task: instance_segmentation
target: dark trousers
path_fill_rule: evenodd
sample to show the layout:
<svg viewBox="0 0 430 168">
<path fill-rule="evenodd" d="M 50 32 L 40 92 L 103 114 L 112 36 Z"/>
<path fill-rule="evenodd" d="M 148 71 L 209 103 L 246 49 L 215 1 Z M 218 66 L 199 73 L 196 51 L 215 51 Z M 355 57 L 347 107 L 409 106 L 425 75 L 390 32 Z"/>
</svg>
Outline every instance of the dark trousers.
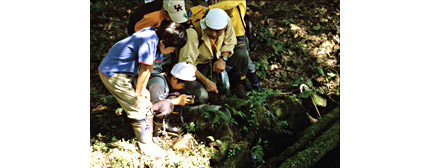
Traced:
<svg viewBox="0 0 430 168">
<path fill-rule="evenodd" d="M 245 76 L 247 72 L 248 68 L 249 58 L 246 42 L 246 36 L 237 37 L 237 43 L 234 49 L 234 54 L 230 57 L 226 63 L 226 69 L 231 68 L 229 71 L 229 76 Z M 209 97 L 205 87 L 202 83 L 196 80 L 197 81 L 189 82 L 192 84 L 186 85 L 185 91 L 196 96 L 195 103 L 205 103 L 208 101 Z M 215 57 L 211 64 L 201 64 L 197 65 L 197 69 L 206 77 L 215 77 L 212 75 L 215 75 L 212 70 L 213 68 L 213 63 L 217 60 Z M 192 89 L 186 86 L 193 86 Z"/>
</svg>

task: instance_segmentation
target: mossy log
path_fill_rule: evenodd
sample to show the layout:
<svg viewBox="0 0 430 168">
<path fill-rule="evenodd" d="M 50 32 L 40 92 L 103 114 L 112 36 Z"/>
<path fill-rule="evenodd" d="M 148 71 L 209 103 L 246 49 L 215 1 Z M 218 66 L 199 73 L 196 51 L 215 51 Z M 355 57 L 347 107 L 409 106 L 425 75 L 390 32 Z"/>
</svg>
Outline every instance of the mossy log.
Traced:
<svg viewBox="0 0 430 168">
<path fill-rule="evenodd" d="M 305 129 L 303 132 L 303 136 L 299 139 L 292 145 L 290 146 L 279 155 L 275 157 L 270 158 L 266 163 L 258 167 L 278 167 L 285 159 L 289 157 L 293 154 L 297 152 L 295 151 L 302 150 L 305 146 L 305 145 L 312 141 L 315 137 L 319 135 L 339 119 L 340 115 L 340 112 L 339 107 L 337 107 L 329 113 L 327 115 L 323 116 L 321 120 Z"/>
<path fill-rule="evenodd" d="M 318 137 L 312 142 L 311 146 L 304 150 L 299 152 L 292 157 L 288 158 L 281 164 L 280 168 L 294 168 L 311 167 L 315 164 L 327 153 L 335 148 L 339 147 L 340 141 L 340 122 L 338 119 L 328 130 Z"/>
<path fill-rule="evenodd" d="M 230 154 L 228 155 L 230 155 L 220 167 L 221 168 L 242 168 L 255 167 L 254 162 L 252 159 L 251 151 L 250 151 L 248 142 L 244 141 L 242 141 L 241 144 L 236 144 L 237 146 L 233 148 L 229 149 L 232 150 L 234 150 L 234 155 Z"/>
</svg>

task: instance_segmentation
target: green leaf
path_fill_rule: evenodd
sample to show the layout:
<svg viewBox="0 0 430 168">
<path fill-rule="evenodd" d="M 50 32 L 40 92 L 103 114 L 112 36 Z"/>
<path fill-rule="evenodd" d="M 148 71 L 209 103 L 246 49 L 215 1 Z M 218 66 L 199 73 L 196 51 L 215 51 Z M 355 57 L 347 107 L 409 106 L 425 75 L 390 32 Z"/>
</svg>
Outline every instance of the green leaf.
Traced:
<svg viewBox="0 0 430 168">
<path fill-rule="evenodd" d="M 223 144 L 221 140 L 216 140 L 217 143 L 221 145 Z"/>
<path fill-rule="evenodd" d="M 316 68 L 318 69 L 319 73 L 323 76 L 325 76 L 324 72 L 321 67 Z"/>
<path fill-rule="evenodd" d="M 295 86 L 299 86 L 297 85 L 301 84 L 304 79 L 303 77 L 298 77 L 300 78 L 296 78 L 295 82 L 291 85 Z"/>
<path fill-rule="evenodd" d="M 90 94 L 94 95 L 98 94 L 98 91 L 96 90 L 90 90 Z"/>
<path fill-rule="evenodd" d="M 219 111 L 219 116 L 225 121 L 229 121 L 231 118 L 231 113 L 230 115 L 229 111 L 224 111 L 226 112 Z"/>
<path fill-rule="evenodd" d="M 311 80 L 312 79 L 309 79 L 306 81 L 306 85 L 311 86 L 309 87 L 313 86 L 313 84 Z"/>
<path fill-rule="evenodd" d="M 312 90 L 308 89 L 310 88 L 305 87 L 303 93 L 302 91 L 299 95 L 303 98 L 307 98 L 312 95 Z"/>
<path fill-rule="evenodd" d="M 212 142 L 216 140 L 211 136 L 206 137 L 209 138 Z"/>
<path fill-rule="evenodd" d="M 313 26 L 313 29 L 316 30 L 320 30 L 321 26 L 319 23 L 315 26 Z"/>
<path fill-rule="evenodd" d="M 298 10 L 301 11 L 301 9 L 296 5 L 293 6 Z"/>
<path fill-rule="evenodd" d="M 112 139 L 110 140 L 115 141 L 117 140 L 115 136 L 113 137 L 112 138 Z"/>
<path fill-rule="evenodd" d="M 122 108 L 118 108 L 117 107 L 116 112 L 122 113 L 123 109 Z"/>
<path fill-rule="evenodd" d="M 216 114 L 215 118 L 214 118 L 212 123 L 218 123 L 220 119 L 221 118 L 217 115 Z"/>
<path fill-rule="evenodd" d="M 326 99 L 322 98 L 322 97 L 315 93 L 312 93 L 312 98 L 316 105 L 324 107 L 326 107 L 327 103 Z"/>
<path fill-rule="evenodd" d="M 285 19 L 283 19 L 282 22 L 283 22 L 287 25 L 289 25 L 291 22 L 289 20 Z"/>
<path fill-rule="evenodd" d="M 330 72 L 326 74 L 329 76 L 327 77 L 331 78 L 336 76 L 337 75 L 331 72 Z"/>
</svg>

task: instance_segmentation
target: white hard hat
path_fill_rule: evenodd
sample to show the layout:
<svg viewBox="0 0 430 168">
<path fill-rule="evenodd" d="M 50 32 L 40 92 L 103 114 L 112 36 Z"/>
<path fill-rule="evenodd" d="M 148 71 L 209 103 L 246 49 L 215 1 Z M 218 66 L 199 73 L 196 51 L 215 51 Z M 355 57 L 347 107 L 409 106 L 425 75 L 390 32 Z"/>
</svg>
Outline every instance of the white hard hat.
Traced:
<svg viewBox="0 0 430 168">
<path fill-rule="evenodd" d="M 225 11 L 219 8 L 215 8 L 210 10 L 209 11 L 204 19 L 203 18 L 200 22 L 202 29 L 206 29 L 206 25 L 210 28 L 215 30 L 219 30 L 224 28 L 227 26 L 229 17 Z"/>
<path fill-rule="evenodd" d="M 175 64 L 171 71 L 171 74 L 176 77 L 182 80 L 189 81 L 193 81 L 196 79 L 195 72 L 196 71 L 193 65 L 189 63 L 185 62 L 182 62 Z"/>
</svg>

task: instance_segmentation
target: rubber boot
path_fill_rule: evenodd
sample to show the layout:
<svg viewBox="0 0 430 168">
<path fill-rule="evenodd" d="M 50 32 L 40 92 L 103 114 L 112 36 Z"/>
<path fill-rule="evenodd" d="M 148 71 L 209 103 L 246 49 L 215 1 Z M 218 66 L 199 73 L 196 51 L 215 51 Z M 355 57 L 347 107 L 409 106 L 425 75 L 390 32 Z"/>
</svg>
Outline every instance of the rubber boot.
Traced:
<svg viewBox="0 0 430 168">
<path fill-rule="evenodd" d="M 252 86 L 252 89 L 257 91 L 261 91 L 263 90 L 260 84 L 259 78 L 256 73 L 257 72 L 249 72 L 248 74 L 247 72 L 247 77 L 249 80 Z"/>
<path fill-rule="evenodd" d="M 154 136 L 156 136 L 161 130 L 165 135 L 164 131 L 166 131 L 175 133 L 179 133 L 183 130 L 182 129 L 181 125 L 178 124 L 172 120 L 172 117 L 174 117 L 177 115 L 172 115 L 168 118 L 164 119 L 160 119 L 156 118 L 154 121 Z M 163 124 L 164 122 L 164 126 Z"/>
<path fill-rule="evenodd" d="M 231 90 L 232 94 L 237 96 L 239 98 L 244 99 L 248 99 L 248 97 L 246 95 L 245 83 L 246 79 L 246 75 L 241 75 L 231 74 L 229 75 L 231 86 Z"/>
<path fill-rule="evenodd" d="M 165 156 L 166 156 L 166 152 L 152 141 L 153 134 L 153 120 L 154 116 L 151 112 L 151 115 L 147 115 L 146 119 L 140 120 L 135 120 L 131 123 L 136 137 L 138 141 L 139 148 L 141 152 L 155 158 L 161 158 Z"/>
</svg>

